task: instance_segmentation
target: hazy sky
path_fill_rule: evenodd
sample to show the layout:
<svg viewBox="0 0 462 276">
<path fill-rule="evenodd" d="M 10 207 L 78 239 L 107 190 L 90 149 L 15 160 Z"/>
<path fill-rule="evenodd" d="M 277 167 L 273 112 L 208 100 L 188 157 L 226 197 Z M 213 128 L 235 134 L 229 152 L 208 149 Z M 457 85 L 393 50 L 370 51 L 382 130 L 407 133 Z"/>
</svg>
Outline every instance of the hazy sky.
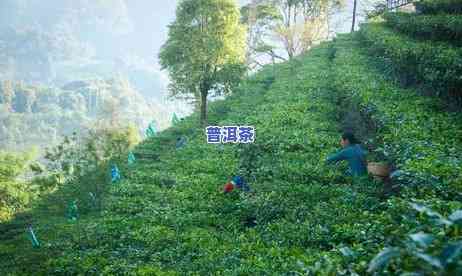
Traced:
<svg viewBox="0 0 462 276">
<path fill-rule="evenodd" d="M 166 72 L 159 72 L 158 55 L 160 49 L 167 39 L 169 24 L 174 21 L 176 8 L 180 0 L 174 0 L 78 0 L 0 0 L 0 26 L 13 25 L 19 29 L 37 25 L 46 31 L 50 31 L 54 37 L 73 43 L 74 48 L 79 48 L 90 49 L 86 52 L 87 60 L 76 54 L 73 58 L 95 63 L 128 62 L 127 64 L 135 64 L 137 68 L 148 68 L 152 73 L 154 79 L 159 77 L 163 79 L 162 83 L 167 83 Z M 349 31 L 351 24 L 351 4 L 353 0 L 345 0 L 347 4 L 343 14 L 336 16 L 335 29 L 342 31 Z M 359 0 L 360 8 L 366 3 L 376 0 Z M 239 5 L 247 4 L 251 0 L 237 0 Z M 55 60 L 57 64 L 61 60 Z M 113 70 L 117 71 L 118 67 Z"/>
<path fill-rule="evenodd" d="M 134 33 L 130 34 L 136 38 L 132 40 L 137 44 L 131 46 L 144 55 L 151 55 L 157 61 L 157 56 L 162 45 L 167 40 L 168 30 L 168 25 L 174 21 L 176 7 L 179 1 L 177 0 L 160 1 L 142 0 L 127 0 L 130 17 L 135 21 L 134 25 Z M 239 4 L 242 5 L 251 1 L 249 0 L 238 0 Z M 145 42 L 140 44 L 140 37 L 146 37 Z M 156 2 L 154 5 L 149 3 Z M 145 12 L 150 9 L 150 12 Z"/>
<path fill-rule="evenodd" d="M 121 53 L 134 55 L 140 57 L 142 61 L 154 67 L 164 84 L 168 83 L 167 72 L 160 70 L 160 66 L 158 62 L 158 54 L 161 47 L 167 39 L 168 33 L 168 25 L 174 21 L 176 7 L 179 2 L 178 0 L 159 1 L 145 0 L 125 0 L 127 8 L 128 16 L 132 24 L 132 31 L 128 33 L 124 36 L 118 39 Z M 346 4 L 344 12 L 335 17 L 334 27 L 337 31 L 348 32 L 351 27 L 351 13 L 353 0 L 346 0 Z M 359 0 L 360 10 L 368 2 L 373 0 Z M 240 0 L 237 2 L 241 5 L 247 4 L 251 0 Z"/>
<path fill-rule="evenodd" d="M 167 26 L 175 19 L 175 11 L 178 0 L 161 1 L 162 5 L 158 1 L 144 0 L 132 0 L 126 1 L 130 18 L 133 20 L 133 31 L 123 40 L 127 43 L 126 47 L 144 57 L 152 57 L 157 65 L 157 56 L 162 45 L 166 41 L 168 32 Z M 337 29 L 344 32 L 349 30 L 351 23 L 352 0 L 347 0 L 344 14 L 338 15 L 337 22 Z M 249 3 L 251 0 L 238 0 L 239 4 L 242 5 Z M 359 1 L 361 7 L 368 1 Z"/>
</svg>

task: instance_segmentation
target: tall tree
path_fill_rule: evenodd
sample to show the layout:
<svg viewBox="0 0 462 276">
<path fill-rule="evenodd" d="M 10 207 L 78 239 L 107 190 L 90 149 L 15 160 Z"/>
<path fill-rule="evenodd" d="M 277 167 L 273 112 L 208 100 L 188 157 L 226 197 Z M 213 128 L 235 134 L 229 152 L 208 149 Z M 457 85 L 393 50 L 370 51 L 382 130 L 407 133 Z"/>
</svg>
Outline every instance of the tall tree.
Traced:
<svg viewBox="0 0 462 276">
<path fill-rule="evenodd" d="M 279 9 L 282 20 L 274 30 L 277 39 L 283 44 L 289 58 L 290 59 L 297 55 L 310 49 L 317 42 L 327 39 L 329 34 L 328 21 L 331 10 L 342 5 L 343 0 L 271 0 L 275 6 Z"/>
<path fill-rule="evenodd" d="M 258 56 L 258 53 L 264 53 L 269 55 L 273 61 L 276 59 L 290 59 L 299 54 L 304 52 L 309 49 L 317 42 L 327 38 L 329 34 L 328 21 L 330 15 L 330 11 L 342 4 L 343 0 L 255 0 L 248 5 L 243 7 L 242 11 L 243 17 L 243 22 L 247 23 L 254 38 L 249 45 L 250 51 L 254 56 Z M 285 54 L 278 51 L 276 43 L 280 43 L 284 50 Z"/>
<path fill-rule="evenodd" d="M 248 33 L 247 38 L 247 44 L 246 63 L 250 70 L 262 65 L 259 59 L 264 55 L 269 55 L 274 64 L 275 59 L 286 60 L 275 52 L 275 48 L 269 42 L 271 38 L 272 31 L 276 26 L 278 22 L 282 19 L 277 8 L 266 0 L 252 0 L 252 2 L 246 5 L 241 8 L 241 22 L 247 26 Z"/>
<path fill-rule="evenodd" d="M 207 99 L 210 94 L 220 94 L 230 92 L 233 86 L 238 82 L 244 71 L 246 42 L 245 27 L 239 22 L 240 16 L 235 0 L 184 0 L 179 3 L 176 13 L 176 20 L 169 27 L 169 34 L 167 42 L 163 45 L 159 56 L 162 68 L 168 70 L 171 82 L 169 89 L 173 96 L 192 95 L 200 104 L 201 123 L 205 125 L 207 121 Z"/>
</svg>

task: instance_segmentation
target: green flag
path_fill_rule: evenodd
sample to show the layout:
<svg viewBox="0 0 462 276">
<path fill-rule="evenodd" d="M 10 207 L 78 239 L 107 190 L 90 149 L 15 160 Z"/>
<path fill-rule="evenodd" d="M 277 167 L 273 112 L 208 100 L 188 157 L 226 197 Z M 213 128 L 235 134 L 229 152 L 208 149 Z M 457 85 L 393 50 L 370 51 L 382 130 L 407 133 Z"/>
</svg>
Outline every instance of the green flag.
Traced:
<svg viewBox="0 0 462 276">
<path fill-rule="evenodd" d="M 78 214 L 77 202 L 78 201 L 74 200 L 68 204 L 67 211 L 67 216 L 69 220 L 73 221 L 77 220 Z"/>
<path fill-rule="evenodd" d="M 172 125 L 174 125 L 180 122 L 180 121 L 177 116 L 176 113 L 173 113 L 172 121 Z"/>
<path fill-rule="evenodd" d="M 154 122 L 151 122 L 146 130 L 146 132 L 145 132 L 147 137 L 150 138 L 155 136 L 156 135 L 156 131 L 155 124 Z"/>
<path fill-rule="evenodd" d="M 91 201 L 93 207 L 96 207 L 96 196 L 91 192 L 89 192 L 89 194 Z"/>
<path fill-rule="evenodd" d="M 118 182 L 121 178 L 120 172 L 117 166 L 118 165 L 113 164 L 111 167 L 111 182 L 114 183 Z"/>
<path fill-rule="evenodd" d="M 29 238 L 31 241 L 33 247 L 36 248 L 40 247 L 40 243 L 37 238 L 32 227 L 33 226 L 29 226 L 28 230 L 28 234 Z"/>
<path fill-rule="evenodd" d="M 135 163 L 136 159 L 133 153 L 134 152 L 129 152 L 128 157 L 128 165 L 131 165 Z"/>
</svg>

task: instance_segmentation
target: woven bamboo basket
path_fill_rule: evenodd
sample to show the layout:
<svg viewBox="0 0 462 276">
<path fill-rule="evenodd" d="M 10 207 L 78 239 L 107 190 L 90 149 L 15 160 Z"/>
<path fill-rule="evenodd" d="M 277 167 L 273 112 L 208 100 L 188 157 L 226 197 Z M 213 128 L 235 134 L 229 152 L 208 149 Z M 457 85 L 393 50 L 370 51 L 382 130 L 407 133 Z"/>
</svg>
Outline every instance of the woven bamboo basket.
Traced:
<svg viewBox="0 0 462 276">
<path fill-rule="evenodd" d="M 389 177 L 390 173 L 390 167 L 389 165 L 385 163 L 369 162 L 367 165 L 368 172 L 373 176 L 382 178 Z"/>
</svg>

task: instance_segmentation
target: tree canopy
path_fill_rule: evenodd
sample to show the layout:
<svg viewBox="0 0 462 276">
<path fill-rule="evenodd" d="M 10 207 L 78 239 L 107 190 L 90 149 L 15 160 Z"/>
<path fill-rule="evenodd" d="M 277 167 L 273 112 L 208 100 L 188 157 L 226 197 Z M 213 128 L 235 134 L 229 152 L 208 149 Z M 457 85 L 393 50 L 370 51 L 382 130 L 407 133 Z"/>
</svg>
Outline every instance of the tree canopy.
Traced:
<svg viewBox="0 0 462 276">
<path fill-rule="evenodd" d="M 207 98 L 210 93 L 220 94 L 229 92 L 239 79 L 243 72 L 243 65 L 245 57 L 246 41 L 246 34 L 244 26 L 240 22 L 240 13 L 234 0 L 184 0 L 178 5 L 175 22 L 169 26 L 169 36 L 167 41 L 163 46 L 159 55 L 162 68 L 168 70 L 171 80 L 170 91 L 173 96 L 192 96 L 196 101 L 200 101 L 201 111 L 201 122 L 205 123 L 207 119 Z"/>
<path fill-rule="evenodd" d="M 258 59 L 261 54 L 269 55 L 274 62 L 275 59 L 286 60 L 307 51 L 316 43 L 327 38 L 329 33 L 329 16 L 331 11 L 341 6 L 344 0 L 253 0 L 252 2 L 241 9 L 242 16 L 241 20 L 248 25 L 249 38 L 248 39 L 249 50 L 247 54 L 247 62 L 251 68 L 260 65 Z M 282 47 L 283 52 L 277 50 Z"/>
</svg>

